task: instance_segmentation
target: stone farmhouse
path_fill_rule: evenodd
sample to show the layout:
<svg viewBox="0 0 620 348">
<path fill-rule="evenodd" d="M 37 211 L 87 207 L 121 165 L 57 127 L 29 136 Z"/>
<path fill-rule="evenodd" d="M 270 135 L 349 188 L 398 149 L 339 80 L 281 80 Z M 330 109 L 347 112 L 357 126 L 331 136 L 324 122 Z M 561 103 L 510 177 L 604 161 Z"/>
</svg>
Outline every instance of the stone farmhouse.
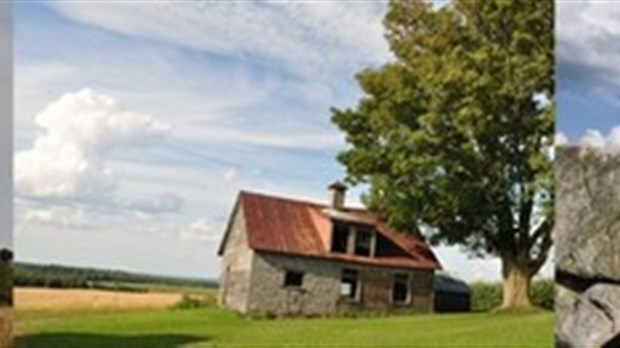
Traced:
<svg viewBox="0 0 620 348">
<path fill-rule="evenodd" d="M 331 204 L 322 204 L 243 191 L 239 194 L 218 252 L 222 259 L 219 299 L 220 304 L 243 313 L 258 313 L 280 315 L 321 315 L 365 311 L 388 312 L 433 312 L 433 288 L 435 271 L 442 268 L 429 246 L 421 238 L 401 233 L 388 227 L 378 215 L 362 209 L 345 207 L 345 186 L 337 181 L 329 187 L 331 194 Z"/>
</svg>

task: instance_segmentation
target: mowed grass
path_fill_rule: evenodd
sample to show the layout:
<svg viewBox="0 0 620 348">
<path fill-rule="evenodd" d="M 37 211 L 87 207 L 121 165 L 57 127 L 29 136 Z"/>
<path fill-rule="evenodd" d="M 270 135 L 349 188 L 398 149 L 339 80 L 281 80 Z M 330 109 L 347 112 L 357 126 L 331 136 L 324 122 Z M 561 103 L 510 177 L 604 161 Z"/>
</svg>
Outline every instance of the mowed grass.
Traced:
<svg viewBox="0 0 620 348">
<path fill-rule="evenodd" d="M 498 313 L 481 313 L 354 318 L 274 319 L 253 319 L 219 308 L 203 309 L 106 312 L 76 311 L 31 313 L 17 309 L 15 330 L 17 348 L 58 347 L 110 347 L 114 348 L 135 347 L 163 348 L 184 347 L 224 347 L 247 346 L 282 347 L 380 347 L 384 346 L 419 347 L 553 347 L 552 327 L 554 318 L 551 312 L 537 312 L 520 314 Z"/>
</svg>

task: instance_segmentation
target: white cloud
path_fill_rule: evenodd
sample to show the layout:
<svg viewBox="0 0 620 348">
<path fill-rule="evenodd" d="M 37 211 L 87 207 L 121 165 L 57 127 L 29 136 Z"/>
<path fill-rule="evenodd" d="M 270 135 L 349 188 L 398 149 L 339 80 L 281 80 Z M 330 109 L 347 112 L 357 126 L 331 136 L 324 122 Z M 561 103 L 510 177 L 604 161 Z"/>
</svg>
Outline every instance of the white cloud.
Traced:
<svg viewBox="0 0 620 348">
<path fill-rule="evenodd" d="M 620 65 L 616 64 L 619 47 L 617 43 L 620 36 L 620 3 L 611 1 L 561 1 L 557 2 L 556 29 L 557 55 L 562 72 L 560 77 L 567 79 L 566 85 L 573 83 L 577 86 L 582 86 L 595 92 L 602 88 L 601 82 L 620 84 Z M 584 80 L 588 80 L 587 87 Z"/>
<path fill-rule="evenodd" d="M 238 173 L 235 169 L 231 168 L 229 168 L 223 173 L 223 177 L 226 182 L 230 182 L 236 178 L 238 174 Z"/>
<path fill-rule="evenodd" d="M 106 3 L 60 2 L 53 4 L 61 13 L 74 20 L 123 34 L 151 39 L 213 53 L 231 55 L 241 59 L 252 58 L 264 58 L 282 63 L 293 73 L 314 74 L 343 68 L 361 62 L 383 62 L 390 56 L 383 35 L 382 20 L 385 3 L 369 2 L 342 3 L 334 2 L 276 2 L 254 3 L 242 1 L 236 2 L 185 2 L 161 1 L 147 4 L 135 3 L 112 4 Z"/>
<path fill-rule="evenodd" d="M 311 150 L 330 149 L 336 149 L 341 148 L 344 144 L 343 136 L 334 128 L 317 127 L 299 122 L 289 124 L 253 124 L 251 130 L 240 128 L 225 127 L 212 123 L 208 124 L 201 128 L 194 127 L 190 124 L 186 125 L 185 128 L 178 127 L 187 138 L 204 147 L 211 145 L 234 144 L 242 144 L 248 146 L 257 146 L 272 147 L 286 149 L 307 149 Z"/>
<path fill-rule="evenodd" d="M 33 130 L 34 126 L 34 119 L 31 117 L 41 110 L 52 100 L 56 99 L 59 94 L 56 89 L 61 88 L 65 91 L 73 89 L 69 85 L 75 85 L 78 78 L 78 71 L 74 68 L 66 64 L 60 63 L 56 61 L 36 64 L 29 64 L 21 63 L 17 60 L 14 69 L 15 116 L 16 128 L 21 131 Z"/>
<path fill-rule="evenodd" d="M 286 82 L 272 79 L 253 81 L 247 72 L 235 74 L 228 71 L 196 71 L 190 76 L 179 77 L 180 73 L 159 68 L 160 63 L 151 69 L 158 69 L 159 82 L 154 85 L 144 84 L 144 69 L 129 63 L 117 70 L 109 66 L 102 67 L 87 61 L 76 63 L 78 68 L 58 63 L 22 63 L 16 67 L 16 114 L 19 149 L 32 141 L 35 122 L 31 116 L 56 98 L 58 94 L 92 83 L 98 86 L 97 90 L 122 99 L 124 104 L 144 111 L 159 118 L 175 117 L 175 139 L 187 139 L 201 147 L 211 147 L 223 144 L 275 147 L 293 149 L 320 149 L 341 146 L 343 142 L 336 129 L 329 124 L 327 115 L 334 96 L 329 94 L 324 84 L 313 82 Z M 293 96 L 303 99 L 304 105 L 295 108 L 282 106 Z M 231 79 L 224 90 L 221 86 L 222 79 Z M 115 62 L 114 66 L 122 66 L 121 62 Z M 317 115 L 324 118 L 317 123 Z"/>
<path fill-rule="evenodd" d="M 555 146 L 561 145 L 565 145 L 569 143 L 569 139 L 568 138 L 564 133 L 560 132 L 559 132 L 555 134 L 554 141 Z"/>
<path fill-rule="evenodd" d="M 610 131 L 608 135 L 604 135 L 601 131 L 593 129 L 588 129 L 583 137 L 580 139 L 579 144 L 585 148 L 597 150 L 597 151 L 610 154 L 616 154 L 620 153 L 620 126 L 616 126 Z"/>
<path fill-rule="evenodd" d="M 170 130 L 170 126 L 151 117 L 126 110 L 114 99 L 87 89 L 74 93 L 68 93 L 49 105 L 36 116 L 35 122 L 42 131 L 37 137 L 32 147 L 16 153 L 14 179 L 16 196 L 23 199 L 36 199 L 50 202 L 125 207 L 152 213 L 171 210 L 177 210 L 182 202 L 180 198 L 172 194 L 165 194 L 146 200 L 132 201 L 125 197 L 119 197 L 118 187 L 120 182 L 109 166 L 109 156 L 116 151 L 151 146 L 163 140 Z"/>
<path fill-rule="evenodd" d="M 176 194 L 165 192 L 167 193 L 162 193 L 151 199 L 139 199 L 128 202 L 127 207 L 136 211 L 148 214 L 156 214 L 164 212 L 175 212 L 180 210 L 184 204 L 184 200 Z"/>
<path fill-rule="evenodd" d="M 206 242 L 217 242 L 221 237 L 222 231 L 216 228 L 210 220 L 206 218 L 201 218 L 192 222 L 184 228 L 182 228 L 179 235 L 181 239 L 185 241 Z"/>
<path fill-rule="evenodd" d="M 84 229 L 90 229 L 95 228 L 85 211 L 81 209 L 62 207 L 50 207 L 46 208 L 33 208 L 25 210 L 18 220 L 20 227 L 22 224 L 33 225 L 39 225 L 52 226 L 61 228 Z"/>
</svg>

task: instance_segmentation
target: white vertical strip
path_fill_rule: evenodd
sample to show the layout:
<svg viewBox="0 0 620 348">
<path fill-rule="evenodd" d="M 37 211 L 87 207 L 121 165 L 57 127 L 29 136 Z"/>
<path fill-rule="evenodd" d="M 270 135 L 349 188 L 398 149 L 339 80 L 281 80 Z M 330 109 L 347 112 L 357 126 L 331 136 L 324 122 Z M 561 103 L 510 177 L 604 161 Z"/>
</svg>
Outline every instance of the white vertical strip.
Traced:
<svg viewBox="0 0 620 348">
<path fill-rule="evenodd" d="M 12 5 L 10 1 L 0 1 L 0 249 L 8 247 L 12 249 L 12 225 L 13 215 L 12 211 L 13 181 L 12 170 L 13 148 L 13 124 L 12 119 L 13 101 L 12 84 L 13 80 L 12 65 Z"/>
</svg>

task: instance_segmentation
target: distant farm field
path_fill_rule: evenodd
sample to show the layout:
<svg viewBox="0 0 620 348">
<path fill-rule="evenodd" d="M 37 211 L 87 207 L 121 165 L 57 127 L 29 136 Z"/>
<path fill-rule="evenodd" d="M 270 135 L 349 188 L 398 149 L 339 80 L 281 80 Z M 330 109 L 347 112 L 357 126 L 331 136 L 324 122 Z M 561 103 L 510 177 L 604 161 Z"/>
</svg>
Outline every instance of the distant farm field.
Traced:
<svg viewBox="0 0 620 348">
<path fill-rule="evenodd" d="M 16 348 L 58 347 L 68 348 L 75 347 L 158 347 L 162 348 L 247 346 L 312 347 L 318 346 L 343 347 L 361 346 L 370 347 L 393 346 L 438 347 L 476 347 L 480 346 L 495 347 L 507 346 L 520 347 L 549 347 L 553 345 L 552 329 L 553 317 L 552 312 L 539 312 L 524 314 L 503 314 L 483 313 L 353 318 L 279 319 L 251 319 L 226 310 L 213 307 L 198 309 L 149 308 L 116 310 L 108 308 L 38 309 L 22 307 L 17 303 L 15 328 Z"/>
<path fill-rule="evenodd" d="M 168 308 L 180 301 L 182 295 L 173 293 L 142 293 L 110 291 L 78 289 L 57 289 L 35 288 L 17 288 L 15 291 L 15 306 L 21 310 L 65 310 L 88 309 L 94 310 L 153 309 L 157 309 Z"/>
</svg>

